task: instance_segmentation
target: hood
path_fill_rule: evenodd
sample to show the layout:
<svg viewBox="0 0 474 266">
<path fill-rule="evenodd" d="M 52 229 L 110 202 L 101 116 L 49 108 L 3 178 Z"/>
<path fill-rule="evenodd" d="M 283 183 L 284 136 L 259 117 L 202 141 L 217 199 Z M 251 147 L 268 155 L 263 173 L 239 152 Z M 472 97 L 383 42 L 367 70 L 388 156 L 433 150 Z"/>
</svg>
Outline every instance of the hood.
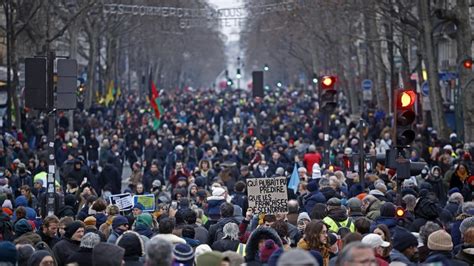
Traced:
<svg viewBox="0 0 474 266">
<path fill-rule="evenodd" d="M 17 197 L 15 201 L 15 203 L 17 207 L 20 206 L 26 207 L 28 205 L 28 201 L 26 197 L 22 195 L 18 197 Z"/>
<path fill-rule="evenodd" d="M 208 198 L 208 208 L 219 208 L 219 207 L 223 202 L 224 204 L 224 200 L 223 197 L 218 197 L 214 198 L 214 196 L 212 196 Z"/>
<path fill-rule="evenodd" d="M 423 197 L 418 200 L 418 201 L 415 207 L 414 212 L 415 216 L 418 218 L 423 218 L 427 220 L 434 220 L 439 217 L 439 211 L 440 211 L 434 202 L 427 198 Z"/>
<path fill-rule="evenodd" d="M 379 200 L 378 200 L 374 202 L 369 206 L 369 207 L 367 211 L 367 213 L 369 212 L 376 211 L 380 211 L 380 209 L 383 204 L 383 202 Z"/>
<path fill-rule="evenodd" d="M 390 217 L 380 217 L 376 219 L 375 222 L 378 226 L 378 224 L 383 224 L 387 226 L 388 228 L 392 228 L 397 226 L 398 224 L 396 218 Z"/>
<path fill-rule="evenodd" d="M 255 229 L 251 235 L 250 235 L 246 245 L 246 254 L 245 258 L 247 262 L 252 261 L 254 261 L 258 259 L 257 254 L 259 250 L 259 241 L 263 239 L 271 239 L 279 246 L 277 247 L 282 247 L 282 242 L 276 231 L 272 228 L 262 227 Z"/>
<path fill-rule="evenodd" d="M 334 220 L 339 222 L 343 222 L 344 221 L 348 218 L 346 210 L 341 207 L 336 207 L 336 208 L 329 210 L 327 216 L 328 216 Z"/>
</svg>

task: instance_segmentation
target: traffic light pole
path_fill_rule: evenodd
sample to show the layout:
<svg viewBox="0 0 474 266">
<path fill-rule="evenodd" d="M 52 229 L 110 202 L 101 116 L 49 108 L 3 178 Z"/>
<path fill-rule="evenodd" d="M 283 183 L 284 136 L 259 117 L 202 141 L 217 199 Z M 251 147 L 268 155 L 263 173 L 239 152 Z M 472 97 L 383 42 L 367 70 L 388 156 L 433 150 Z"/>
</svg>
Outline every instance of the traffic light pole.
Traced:
<svg viewBox="0 0 474 266">
<path fill-rule="evenodd" d="M 46 205 L 46 213 L 48 216 L 54 214 L 55 210 L 55 156 L 54 141 L 56 124 L 55 123 L 55 117 L 56 111 L 54 101 L 54 68 L 55 52 L 49 52 L 47 56 L 48 68 L 47 77 L 47 102 L 48 106 L 47 110 L 48 118 L 48 160 L 47 183 L 47 192 L 46 196 L 47 200 Z"/>
</svg>

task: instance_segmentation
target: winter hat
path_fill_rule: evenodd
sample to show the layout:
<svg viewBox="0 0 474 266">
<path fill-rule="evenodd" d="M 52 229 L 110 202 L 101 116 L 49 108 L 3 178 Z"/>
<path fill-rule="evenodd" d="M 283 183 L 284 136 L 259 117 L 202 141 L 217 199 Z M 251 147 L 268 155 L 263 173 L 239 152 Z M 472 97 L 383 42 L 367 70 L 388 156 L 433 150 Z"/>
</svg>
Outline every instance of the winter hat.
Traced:
<svg viewBox="0 0 474 266">
<path fill-rule="evenodd" d="M 95 247 L 101 240 L 99 235 L 95 233 L 91 232 L 89 232 L 84 235 L 81 240 L 80 247 L 87 248 L 91 249 Z"/>
<path fill-rule="evenodd" d="M 304 219 L 309 220 L 307 221 L 311 221 L 311 219 L 307 212 L 303 212 L 299 213 L 299 214 L 297 218 L 297 223 L 298 225 L 300 221 Z"/>
<path fill-rule="evenodd" d="M 318 182 L 311 180 L 313 181 L 308 182 L 307 187 L 308 191 L 311 192 L 318 190 Z"/>
<path fill-rule="evenodd" d="M 428 238 L 428 247 L 430 250 L 437 251 L 451 251 L 453 248 L 453 244 L 452 239 L 450 234 L 443 230 L 439 230 L 430 234 Z"/>
<path fill-rule="evenodd" d="M 159 180 L 154 180 L 152 183 L 152 187 L 155 188 L 160 188 L 161 186 L 161 181 Z"/>
<path fill-rule="evenodd" d="M 9 262 L 13 264 L 14 265 L 16 265 L 17 259 L 17 251 L 15 246 L 12 242 L 6 241 L 0 241 L 0 262 Z"/>
<path fill-rule="evenodd" d="M 390 202 L 385 202 L 380 208 L 380 215 L 383 217 L 395 217 L 396 212 L 396 208 L 394 204 Z"/>
<path fill-rule="evenodd" d="M 153 220 L 152 216 L 148 213 L 141 213 L 136 219 L 135 224 L 137 225 L 142 224 L 146 226 L 151 228 L 153 224 Z"/>
<path fill-rule="evenodd" d="M 320 165 L 316 163 L 314 163 L 312 169 L 312 179 L 320 179 L 322 177 L 321 174 Z"/>
<path fill-rule="evenodd" d="M 124 249 L 116 245 L 108 243 L 103 243 L 101 242 L 94 247 L 92 253 L 92 259 L 93 265 L 112 266 L 121 265 L 125 251 Z M 113 256 L 110 255 L 113 254 Z"/>
<path fill-rule="evenodd" d="M 304 250 L 300 249 L 293 249 L 286 252 L 284 252 L 277 262 L 277 266 L 283 266 L 304 265 L 314 265 L 314 266 L 318 265 L 318 263 L 314 257 L 308 252 Z"/>
<path fill-rule="evenodd" d="M 125 231 L 117 240 L 117 245 L 125 249 L 124 257 L 129 257 L 136 256 L 140 257 L 144 255 L 145 250 L 143 241 L 140 235 L 137 233 L 133 231 Z"/>
<path fill-rule="evenodd" d="M 196 266 L 220 266 L 224 257 L 221 252 L 211 251 L 210 252 L 206 252 L 198 256 L 196 260 Z"/>
<path fill-rule="evenodd" d="M 355 212 L 361 212 L 362 202 L 362 201 L 357 198 L 353 197 L 354 198 L 350 198 L 347 202 L 347 207 L 348 207 L 350 211 Z"/>
<path fill-rule="evenodd" d="M 390 242 L 387 242 L 383 240 L 381 236 L 377 234 L 372 233 L 370 234 L 366 234 L 368 235 L 364 236 L 361 242 L 369 245 L 373 248 L 382 247 L 388 247 L 390 246 Z"/>
<path fill-rule="evenodd" d="M 416 237 L 410 232 L 405 229 L 397 228 L 393 236 L 393 248 L 401 252 L 405 251 L 408 247 L 418 246 L 418 242 Z"/>
<path fill-rule="evenodd" d="M 28 203 L 28 201 L 26 197 L 22 195 L 16 198 L 15 203 L 16 207 L 20 206 L 27 207 Z"/>
<path fill-rule="evenodd" d="M 133 207 L 135 210 L 135 208 L 141 210 L 142 212 L 145 208 L 143 205 L 143 204 L 137 202 Z"/>
<path fill-rule="evenodd" d="M 87 226 L 96 226 L 96 222 L 97 222 L 96 218 L 94 216 L 90 216 L 88 217 L 84 220 L 84 224 Z"/>
<path fill-rule="evenodd" d="M 113 219 L 112 226 L 114 230 L 120 226 L 123 225 L 128 224 L 128 219 L 125 217 L 121 215 L 118 215 Z"/>
<path fill-rule="evenodd" d="M 22 218 L 16 222 L 14 226 L 14 230 L 16 237 L 18 237 L 33 230 L 31 226 L 26 219 Z"/>
<path fill-rule="evenodd" d="M 467 229 L 474 227 L 474 217 L 468 217 L 461 222 L 459 230 L 463 236 Z"/>
<path fill-rule="evenodd" d="M 268 261 L 273 252 L 277 250 L 279 248 L 272 239 L 267 239 L 264 244 L 260 249 L 260 262 L 265 263 Z"/>
<path fill-rule="evenodd" d="M 190 245 L 186 244 L 180 243 L 176 245 L 175 245 L 173 249 L 173 253 L 174 257 L 176 263 L 184 264 L 185 265 L 191 266 L 193 265 L 194 257 L 194 251 L 193 249 Z"/>
<path fill-rule="evenodd" d="M 25 244 L 20 246 L 17 248 L 18 261 L 18 265 L 27 265 L 29 259 L 33 254 L 35 252 L 35 248 L 31 245 L 29 244 Z M 1 250 L 0 252 L 1 254 Z"/>
<path fill-rule="evenodd" d="M 46 250 L 36 250 L 29 259 L 28 261 L 28 265 L 35 266 L 39 266 L 44 258 L 48 256 L 52 256 L 54 258 L 51 253 Z"/>
<path fill-rule="evenodd" d="M 457 192 L 460 193 L 460 189 L 456 187 L 454 188 L 453 188 L 448 191 L 448 195 L 450 196 L 452 194 Z"/>
<path fill-rule="evenodd" d="M 65 235 L 65 237 L 70 239 L 79 228 L 84 228 L 84 224 L 82 222 L 78 221 L 74 221 L 66 226 L 65 231 L 64 237 Z"/>
<path fill-rule="evenodd" d="M 212 250 L 210 246 L 206 244 L 200 244 L 202 245 L 198 245 L 195 250 L 195 260 L 197 263 L 197 257 L 198 257 L 202 254 L 203 254 L 207 252 L 211 252 Z"/>
<path fill-rule="evenodd" d="M 330 207 L 328 206 L 336 207 L 340 207 L 341 205 L 341 200 L 337 198 L 333 197 L 334 198 L 330 198 L 327 202 L 327 206 Z"/>
<path fill-rule="evenodd" d="M 224 189 L 220 187 L 215 187 L 213 188 L 212 189 L 212 196 L 219 197 L 223 197 L 225 192 L 225 189 Z"/>
<path fill-rule="evenodd" d="M 13 209 L 13 208 L 11 200 L 7 199 L 5 199 L 2 205 L 2 208 L 7 208 L 11 210 Z"/>
</svg>

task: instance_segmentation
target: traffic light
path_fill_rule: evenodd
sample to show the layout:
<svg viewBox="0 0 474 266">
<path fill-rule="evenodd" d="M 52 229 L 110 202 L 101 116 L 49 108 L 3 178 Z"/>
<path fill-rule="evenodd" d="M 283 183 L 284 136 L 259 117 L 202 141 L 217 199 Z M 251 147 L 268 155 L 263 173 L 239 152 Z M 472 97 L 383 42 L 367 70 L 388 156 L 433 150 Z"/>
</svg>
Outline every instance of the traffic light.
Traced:
<svg viewBox="0 0 474 266">
<path fill-rule="evenodd" d="M 405 216 L 405 209 L 401 207 L 397 207 L 396 210 L 396 217 L 399 218 L 404 218 Z"/>
<path fill-rule="evenodd" d="M 321 109 L 326 112 L 331 113 L 336 109 L 337 103 L 337 97 L 336 99 L 337 92 L 335 88 L 336 82 L 336 77 L 334 76 L 324 76 L 319 79 L 321 93 L 321 97 L 320 101 L 321 105 Z"/>
<path fill-rule="evenodd" d="M 227 84 L 228 86 L 232 86 L 233 84 L 233 80 L 230 78 L 227 79 Z"/>
<path fill-rule="evenodd" d="M 269 71 L 269 67 L 268 64 L 265 64 L 263 69 L 265 70 L 263 71 Z"/>
<path fill-rule="evenodd" d="M 318 78 L 317 74 L 313 73 L 313 75 L 312 80 L 313 84 L 317 84 L 318 82 Z"/>
<path fill-rule="evenodd" d="M 471 58 L 467 58 L 469 59 L 465 59 L 463 62 L 463 67 L 467 69 L 472 69 L 473 62 Z"/>
<path fill-rule="evenodd" d="M 396 129 L 397 145 L 405 146 L 409 145 L 414 141 L 415 137 L 414 125 L 416 117 L 415 109 L 414 109 L 416 101 L 416 95 L 415 91 L 411 90 L 401 90 L 397 93 L 396 104 L 396 108 L 397 112 L 396 117 Z"/>
<path fill-rule="evenodd" d="M 239 79 L 243 76 L 241 76 L 241 71 L 239 67 L 237 70 L 236 78 Z"/>
</svg>

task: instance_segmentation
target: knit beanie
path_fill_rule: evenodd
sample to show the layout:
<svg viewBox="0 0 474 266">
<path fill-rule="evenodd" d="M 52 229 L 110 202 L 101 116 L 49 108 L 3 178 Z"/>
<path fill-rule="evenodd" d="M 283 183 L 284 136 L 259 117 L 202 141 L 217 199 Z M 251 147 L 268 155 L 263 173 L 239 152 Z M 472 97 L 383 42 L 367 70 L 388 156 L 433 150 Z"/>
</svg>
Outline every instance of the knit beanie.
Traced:
<svg viewBox="0 0 474 266">
<path fill-rule="evenodd" d="M 17 251 L 15 246 L 12 242 L 6 241 L 0 241 L 0 262 L 9 262 L 13 264 L 14 265 L 16 265 L 17 259 Z"/>
<path fill-rule="evenodd" d="M 430 250 L 437 251 L 452 251 L 453 247 L 453 244 L 452 239 L 450 234 L 443 230 L 438 230 L 429 235 L 428 240 L 428 247 Z"/>
<path fill-rule="evenodd" d="M 22 218 L 16 222 L 14 226 L 14 230 L 16 237 L 18 237 L 33 230 L 31 226 L 26 219 Z"/>
<path fill-rule="evenodd" d="M 143 241 L 140 235 L 137 233 L 133 231 L 126 231 L 118 238 L 116 242 L 118 246 L 122 247 L 125 251 L 124 257 L 131 257 L 135 256 L 140 257 L 144 255 L 145 248 L 144 245 Z"/>
<path fill-rule="evenodd" d="M 46 257 L 48 256 L 52 256 L 51 253 L 45 250 L 36 250 L 29 259 L 28 261 L 28 265 L 37 266 L 35 265 L 40 265 L 42 260 Z"/>
<path fill-rule="evenodd" d="M 469 217 L 465 219 L 461 222 L 459 230 L 463 236 L 466 230 L 472 227 L 474 227 L 474 215 L 473 217 Z"/>
<path fill-rule="evenodd" d="M 112 226 L 114 230 L 120 226 L 123 225 L 128 224 L 128 219 L 125 217 L 121 215 L 118 215 L 113 219 Z"/>
<path fill-rule="evenodd" d="M 142 224 L 146 226 L 151 228 L 153 224 L 153 220 L 152 216 L 148 213 L 141 213 L 136 219 L 136 225 Z"/>
<path fill-rule="evenodd" d="M 206 244 L 200 244 L 202 245 L 198 245 L 195 250 L 195 261 L 197 264 L 197 259 L 200 255 L 205 253 L 207 252 L 211 252 L 212 250 L 210 246 Z"/>
<path fill-rule="evenodd" d="M 260 262 L 265 263 L 266 263 L 274 251 L 278 249 L 279 248 L 272 239 L 267 239 L 264 244 L 260 249 Z"/>
<path fill-rule="evenodd" d="M 412 233 L 405 229 L 397 228 L 394 234 L 392 244 L 393 242 L 393 248 L 401 252 L 405 251 L 406 249 L 414 246 L 418 246 L 418 242 L 417 239 Z"/>
<path fill-rule="evenodd" d="M 66 226 L 65 231 L 65 232 L 64 236 L 69 239 L 70 239 L 79 228 L 84 228 L 84 226 L 82 222 L 78 221 L 74 221 Z"/>
<path fill-rule="evenodd" d="M 390 202 L 385 202 L 380 208 L 380 215 L 383 217 L 395 217 L 396 212 L 396 208 L 394 204 Z"/>
<path fill-rule="evenodd" d="M 175 245 L 173 249 L 173 253 L 175 260 L 176 263 L 184 264 L 185 265 L 191 266 L 193 265 L 194 257 L 194 251 L 193 249 L 190 245 L 186 244 L 180 243 L 176 245 Z"/>
<path fill-rule="evenodd" d="M 101 241 L 100 237 L 98 234 L 91 232 L 89 232 L 83 236 L 81 240 L 80 247 L 92 249 L 96 245 Z"/>
</svg>

